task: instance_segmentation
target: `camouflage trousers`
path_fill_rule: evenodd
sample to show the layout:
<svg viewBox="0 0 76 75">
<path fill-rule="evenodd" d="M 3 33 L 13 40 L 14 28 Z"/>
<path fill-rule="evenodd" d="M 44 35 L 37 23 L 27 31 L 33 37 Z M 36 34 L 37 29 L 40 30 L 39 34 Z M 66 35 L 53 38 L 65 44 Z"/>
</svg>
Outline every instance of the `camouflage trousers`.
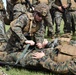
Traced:
<svg viewBox="0 0 76 75">
<path fill-rule="evenodd" d="M 35 50 L 29 53 L 25 58 L 25 56 L 19 61 L 19 65 L 20 63 L 23 67 L 30 66 L 39 66 L 40 65 L 44 68 L 57 73 L 64 74 L 71 73 L 76 74 L 76 58 L 71 59 L 64 62 L 60 62 L 60 63 L 57 62 L 52 59 L 51 54 L 53 54 L 51 49 L 49 47 L 48 49 L 44 49 L 43 51 L 45 54 L 45 56 L 39 59 L 36 59 L 32 58 L 32 54 L 38 51 Z M 8 62 L 6 61 L 11 62 L 16 62 L 19 57 L 20 57 L 21 53 L 22 52 L 14 52 L 16 53 L 6 54 L 6 55 L 4 59 L 4 61 L 5 61 Z M 2 57 L 2 59 L 3 61 L 3 57 L 2 56 L 0 59 L 0 61 Z M 40 52 L 39 50 L 38 52 Z M 0 53 L 0 55 L 1 55 L 1 54 Z"/>
<path fill-rule="evenodd" d="M 62 19 L 62 13 L 58 11 L 55 12 L 55 18 L 54 16 L 56 25 L 55 29 L 55 33 L 58 34 L 60 33 L 60 27 Z"/>
<path fill-rule="evenodd" d="M 73 35 L 75 33 L 76 27 L 76 11 L 70 11 L 71 19 L 72 29 Z"/>
<path fill-rule="evenodd" d="M 51 18 L 50 11 L 44 20 L 44 23 L 45 27 L 48 26 L 48 36 L 52 37 L 54 34 L 54 30 L 52 20 L 52 16 Z"/>
<path fill-rule="evenodd" d="M 2 11 L 0 11 L 0 42 L 4 42 L 8 39 L 7 38 L 5 30 L 5 27 L 3 19 L 3 18 L 2 14 L 3 16 Z"/>
</svg>

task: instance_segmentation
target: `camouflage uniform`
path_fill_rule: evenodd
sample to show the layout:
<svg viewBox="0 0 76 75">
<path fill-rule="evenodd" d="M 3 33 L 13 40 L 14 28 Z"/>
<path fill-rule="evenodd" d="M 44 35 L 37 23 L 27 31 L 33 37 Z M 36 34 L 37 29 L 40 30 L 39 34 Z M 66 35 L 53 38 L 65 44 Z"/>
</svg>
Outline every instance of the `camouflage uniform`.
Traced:
<svg viewBox="0 0 76 75">
<path fill-rule="evenodd" d="M 42 66 L 42 67 L 54 72 L 55 74 L 55 72 L 61 74 L 71 73 L 76 74 L 76 57 L 70 56 L 69 54 L 65 54 L 63 51 L 64 54 L 63 54 L 59 52 L 57 52 L 56 47 L 53 51 L 51 48 L 46 48 L 42 50 L 45 54 L 45 56 L 40 59 L 36 59 L 32 58 L 32 54 L 36 52 L 41 52 L 41 50 L 36 50 L 30 51 L 30 53 L 26 56 L 25 56 L 19 61 L 19 65 L 20 63 L 23 67 L 30 66 Z M 12 62 L 10 61 L 15 62 L 16 62 L 19 57 L 20 57 L 21 53 L 22 52 L 14 52 L 16 53 L 11 53 L 9 54 L 5 53 L 5 55 L 1 57 L 0 58 L 1 59 L 5 61 Z M 67 42 L 65 42 L 64 46 L 63 44 L 63 49 L 67 49 L 67 48 L 71 46 L 72 48 L 71 49 L 69 48 L 71 50 L 74 46 L 74 51 L 76 47 L 75 46 L 67 45 L 68 47 L 66 48 L 65 46 Z M 57 58 L 57 62 L 56 60 L 57 56 L 59 58 L 57 54 L 58 54 L 58 53 L 62 55 L 60 59 L 60 60 L 59 62 Z M 69 57 L 65 58 L 67 57 L 65 56 L 69 56 L 70 59 L 67 58 Z M 76 54 L 75 52 L 72 53 Z M 0 53 L 1 55 L 1 51 Z M 64 62 L 63 60 L 64 58 Z M 57 48 L 58 50 L 58 47 Z"/>
<path fill-rule="evenodd" d="M 23 13 L 27 12 L 26 11 L 26 5 L 24 4 L 25 0 L 9 0 L 5 1 L 7 2 L 7 8 L 8 18 L 10 22 L 16 18 Z"/>
<path fill-rule="evenodd" d="M 76 2 L 73 0 L 71 0 L 71 6 L 69 10 L 71 16 L 72 28 L 73 36 L 75 33 L 76 28 L 75 30 L 76 27 L 76 5 L 75 7 Z"/>
<path fill-rule="evenodd" d="M 61 21 L 63 17 L 64 22 L 65 23 L 65 19 L 64 19 L 63 12 L 59 11 L 58 6 L 61 6 L 61 4 L 60 3 L 59 0 L 55 0 L 53 1 L 52 6 L 55 8 L 55 23 L 56 23 L 56 29 L 55 30 L 56 32 L 54 33 L 59 34 L 60 33 L 60 25 L 61 25 Z M 66 29 L 64 28 L 64 31 L 66 31 L 66 32 L 70 32 L 71 30 L 70 30 L 70 26 L 67 26 L 67 31 L 66 31 Z M 68 0 L 68 1 L 66 0 L 67 3 L 69 8 L 70 3 L 70 0 Z M 66 27 L 65 25 L 67 24 L 64 24 L 64 27 Z M 61 1 L 62 2 L 62 1 Z M 68 28 L 69 27 L 69 28 Z"/>
<path fill-rule="evenodd" d="M 45 29 L 47 25 L 48 27 L 48 36 L 52 37 L 54 33 L 53 30 L 53 28 L 52 19 L 49 11 L 50 11 L 51 7 L 51 1 L 47 0 L 46 1 L 38 0 L 32 0 L 32 3 L 34 6 L 39 4 L 40 3 L 44 3 L 48 5 L 49 6 L 49 10 L 48 13 L 44 20 Z M 50 2 L 50 5 L 47 4 Z"/>
<path fill-rule="evenodd" d="M 11 22 L 10 26 L 12 27 L 8 30 L 7 34 L 8 38 L 9 38 L 7 43 L 6 46 L 6 50 L 9 50 L 7 51 L 12 50 L 12 51 L 15 50 L 19 50 L 20 48 L 20 51 L 23 47 L 25 41 L 28 40 L 32 40 L 36 42 L 37 43 L 42 43 L 44 39 L 44 24 L 43 26 L 42 21 L 39 22 L 35 21 L 33 14 L 28 12 L 26 12 L 24 13 L 18 17 L 18 18 Z M 41 14 L 43 19 L 47 14 L 48 8 L 48 6 L 44 4 L 40 4 L 40 6 L 36 6 L 35 8 L 36 8 L 35 12 L 37 12 Z"/>
<path fill-rule="evenodd" d="M 52 17 L 52 22 L 54 26 L 54 20 L 55 14 L 54 16 L 55 10 L 55 9 L 52 5 L 54 1 L 55 0 L 50 0 L 49 6 L 51 15 Z M 50 7 L 51 7 L 51 8 L 50 9 Z"/>
<path fill-rule="evenodd" d="M 4 7 L 3 2 L 4 1 L 0 0 L 0 43 L 3 42 L 7 41 L 6 40 L 6 35 L 5 28 L 4 19 L 5 15 L 5 11 Z"/>
</svg>

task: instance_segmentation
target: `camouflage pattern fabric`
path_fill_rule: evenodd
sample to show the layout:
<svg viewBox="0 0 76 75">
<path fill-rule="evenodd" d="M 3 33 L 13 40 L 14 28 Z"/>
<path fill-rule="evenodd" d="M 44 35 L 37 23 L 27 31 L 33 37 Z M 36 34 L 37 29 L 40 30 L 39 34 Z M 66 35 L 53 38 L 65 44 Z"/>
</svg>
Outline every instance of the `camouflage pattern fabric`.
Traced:
<svg viewBox="0 0 76 75">
<path fill-rule="evenodd" d="M 5 28 L 4 19 L 5 15 L 4 12 L 5 14 L 4 6 L 2 0 L 0 0 L 0 42 L 5 42 L 6 40 L 6 35 Z"/>
<path fill-rule="evenodd" d="M 8 16 L 7 16 L 10 21 L 10 22 L 16 18 L 23 13 L 25 13 L 26 9 L 26 8 L 25 4 L 22 4 L 22 0 L 8 0 L 6 1 L 7 3 L 7 10 Z"/>
<path fill-rule="evenodd" d="M 54 59 L 56 55 L 57 58 L 57 54 L 60 52 L 57 52 L 54 48 L 54 50 L 50 48 L 46 48 L 41 50 L 45 53 L 45 56 L 39 59 L 36 59 L 32 58 L 32 54 L 37 52 L 41 52 L 42 51 L 37 49 L 37 50 L 30 51 L 28 55 L 23 57 L 20 61 L 19 63 L 24 67 L 29 66 L 40 66 L 41 64 L 42 67 L 54 72 L 54 73 L 65 74 L 69 73 L 76 74 L 76 57 L 72 57 L 71 59 L 66 58 L 66 61 L 60 62 L 56 62 Z M 16 62 L 19 57 L 20 57 L 21 53 L 19 50 L 18 52 L 10 53 L 8 54 L 7 52 L 1 53 L 0 51 L 0 56 L 1 56 L 0 60 L 8 62 Z M 66 48 L 64 43 L 63 47 L 64 45 L 64 48 Z M 5 54 L 5 56 L 2 56 L 2 54 Z M 73 48 L 68 47 L 71 49 Z"/>
<path fill-rule="evenodd" d="M 35 20 L 32 21 L 33 22 L 31 29 L 32 30 L 31 32 L 33 32 L 33 36 L 30 36 L 31 33 L 29 32 L 29 28 L 30 26 L 29 25 L 30 25 L 30 19 L 26 13 L 21 15 L 21 16 L 19 16 L 18 18 L 11 22 L 10 26 L 12 27 L 9 29 L 9 31 L 7 32 L 7 36 L 9 37 L 8 43 L 6 45 L 7 48 L 6 48 L 7 50 L 12 50 L 12 47 L 13 49 L 18 50 L 18 47 L 19 49 L 22 49 L 23 46 L 23 44 L 25 40 L 30 40 L 30 39 L 36 41 L 36 42 L 43 42 L 43 39 L 44 39 L 44 35 L 41 35 L 44 34 L 44 26 L 42 25 L 42 22 L 35 22 Z M 34 15 L 31 13 L 32 16 Z M 34 21 L 34 22 L 33 21 Z M 38 28 L 37 27 L 38 27 Z M 33 30 L 34 29 L 34 30 Z M 36 29 L 36 30 L 35 29 Z M 34 30 L 35 30 L 35 31 Z"/>
<path fill-rule="evenodd" d="M 57 53 L 53 51 L 52 53 L 52 50 L 50 48 L 46 50 L 44 50 L 44 51 L 46 55 L 47 56 L 45 56 L 42 58 L 36 61 L 35 58 L 33 62 L 33 59 L 31 60 L 32 59 L 28 60 L 30 59 L 27 60 L 26 58 L 27 62 L 26 64 L 35 65 L 36 67 L 39 63 L 42 67 L 43 65 L 43 68 L 45 68 L 49 70 L 55 72 L 53 73 L 57 72 L 55 73 L 65 74 L 71 72 L 74 74 L 76 74 L 76 69 L 75 71 L 76 67 L 76 65 L 75 67 L 76 63 L 75 65 L 76 58 L 74 58 L 67 60 L 64 62 L 55 62 L 51 56 L 50 55 L 56 56 L 57 58 L 56 54 Z M 31 55 L 31 57 L 32 57 L 32 56 Z M 35 62 L 34 63 L 34 61 L 35 61 Z M 37 61 L 38 61 L 38 62 L 37 63 Z"/>
<path fill-rule="evenodd" d="M 38 66 L 38 65 L 41 65 L 44 68 L 48 69 L 48 70 L 53 71 L 54 73 L 59 73 L 59 74 L 67 74 L 67 73 L 73 73 L 73 74 L 76 74 L 76 63 L 75 62 L 76 62 L 76 58 L 72 58 L 72 59 L 68 60 L 65 61 L 65 62 L 57 62 L 55 61 L 50 57 L 50 54 L 52 55 L 53 53 L 56 56 L 55 54 L 54 51 L 52 52 L 52 50 L 50 48 L 42 50 L 44 51 L 45 54 L 45 56 L 42 58 L 41 59 L 33 59 L 32 56 L 33 53 L 38 52 L 35 50 L 29 53 L 27 56 L 20 60 L 20 62 L 19 62 L 23 67 L 26 67 L 26 66 Z M 21 52 L 12 53 L 7 56 L 7 60 L 6 61 L 12 61 L 12 62 L 16 62 L 16 61 L 18 58 L 20 56 Z M 39 52 L 39 51 L 38 51 Z M 9 58 L 10 57 L 10 58 Z"/>
<path fill-rule="evenodd" d="M 64 21 L 64 32 L 66 32 L 70 33 L 71 29 L 70 28 L 70 24 L 69 26 L 67 25 L 66 27 L 65 18 L 66 17 L 64 17 L 62 12 L 57 8 L 60 6 L 61 6 L 59 0 L 54 0 L 52 4 L 52 5 L 55 9 L 55 17 L 54 17 L 56 25 L 55 33 L 58 34 L 60 33 L 60 27 L 62 18 Z M 67 1 L 67 0 L 66 1 L 69 7 L 70 3 L 70 0 Z M 63 3 L 62 2 L 62 4 L 63 4 Z"/>
<path fill-rule="evenodd" d="M 39 3 L 41 4 L 36 5 L 34 11 L 35 11 L 39 12 L 42 16 L 46 16 L 49 11 L 49 9 L 47 5 L 43 3 Z M 39 8 L 42 7 L 41 9 Z M 46 9 L 45 10 L 45 8 L 46 8 Z"/>
<path fill-rule="evenodd" d="M 43 7 L 42 10 L 41 9 L 36 9 L 43 15 L 41 16 L 45 16 L 44 21 L 44 23 L 43 23 L 45 27 L 48 26 L 49 36 L 52 37 L 54 33 L 53 31 L 53 27 L 52 20 L 49 10 L 50 10 L 49 6 L 43 3 L 41 3 L 35 6 L 35 11 L 37 6 L 38 7 L 43 6 Z M 47 8 L 45 11 L 46 6 Z M 44 8 L 44 11 L 42 11 L 43 10 Z M 47 12 L 46 13 L 46 11 L 47 11 Z M 46 14 L 47 14 L 47 15 L 46 16 Z"/>
<path fill-rule="evenodd" d="M 71 16 L 72 28 L 73 35 L 75 35 L 76 29 L 76 11 L 72 12 L 70 12 Z"/>
<path fill-rule="evenodd" d="M 57 12 L 56 10 L 55 14 L 55 18 L 54 16 L 56 25 L 55 32 L 57 34 L 61 33 L 60 32 L 60 27 L 62 19 L 62 13 L 61 12 Z"/>
<path fill-rule="evenodd" d="M 73 35 L 75 35 L 76 27 L 76 7 L 75 6 L 76 2 L 73 0 L 71 0 L 71 4 L 72 4 L 69 10 L 71 17 L 72 29 Z"/>
<path fill-rule="evenodd" d="M 26 6 L 21 4 L 16 4 L 15 6 L 14 4 L 13 11 L 13 19 L 16 19 L 17 18 L 22 14 L 26 12 Z"/>
</svg>

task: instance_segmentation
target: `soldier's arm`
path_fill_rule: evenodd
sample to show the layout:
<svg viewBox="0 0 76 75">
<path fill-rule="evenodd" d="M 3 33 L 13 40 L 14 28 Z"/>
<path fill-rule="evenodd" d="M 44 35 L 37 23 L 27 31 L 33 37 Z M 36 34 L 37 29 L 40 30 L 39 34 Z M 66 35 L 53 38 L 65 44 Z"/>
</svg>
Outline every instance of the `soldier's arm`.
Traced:
<svg viewBox="0 0 76 75">
<path fill-rule="evenodd" d="M 35 33 L 35 37 L 36 43 L 42 43 L 44 39 L 44 26 L 42 25 L 40 25 L 40 29 Z"/>
<path fill-rule="evenodd" d="M 28 17 L 24 14 L 22 15 L 11 23 L 11 25 L 10 25 L 12 30 L 20 39 L 20 40 L 24 42 L 26 39 L 22 31 L 23 27 L 27 25 Z"/>
<path fill-rule="evenodd" d="M 42 67 L 54 72 L 59 73 L 64 73 L 62 74 L 68 73 L 69 69 L 70 69 L 69 66 L 70 64 L 74 65 L 73 64 L 71 61 L 73 60 L 66 61 L 62 63 L 62 62 L 59 63 L 51 59 L 51 56 L 50 58 L 49 54 L 46 53 L 41 51 L 42 52 L 37 52 L 33 54 L 31 55 L 33 55 L 32 58 L 37 59 L 38 59 L 39 63 Z M 73 67 L 71 66 L 70 66 L 71 68 Z M 50 50 L 50 49 L 49 48 L 49 50 Z M 68 64 L 69 64 L 69 65 L 68 66 Z"/>
<path fill-rule="evenodd" d="M 51 9 L 52 5 L 53 4 L 55 0 L 50 0 L 49 3 L 48 7 L 49 5 L 49 9 Z"/>
<path fill-rule="evenodd" d="M 63 8 L 68 9 L 66 8 L 70 8 L 71 4 L 71 0 L 67 0 L 67 4 L 63 4 L 63 6 L 62 4 Z"/>
<path fill-rule="evenodd" d="M 59 6 L 56 4 L 55 3 L 56 0 L 53 0 L 52 3 L 52 7 L 57 8 L 57 10 Z"/>
<path fill-rule="evenodd" d="M 68 9 L 71 5 L 71 0 L 67 0 L 68 5 Z"/>
</svg>

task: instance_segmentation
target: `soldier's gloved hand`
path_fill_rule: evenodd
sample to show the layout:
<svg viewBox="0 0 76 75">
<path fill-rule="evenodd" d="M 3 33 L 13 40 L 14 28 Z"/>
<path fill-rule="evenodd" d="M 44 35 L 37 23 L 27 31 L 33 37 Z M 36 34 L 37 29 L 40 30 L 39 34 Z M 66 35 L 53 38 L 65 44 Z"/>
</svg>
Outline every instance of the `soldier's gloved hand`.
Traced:
<svg viewBox="0 0 76 75">
<path fill-rule="evenodd" d="M 44 49 L 45 47 L 48 43 L 48 40 L 46 39 L 45 38 L 42 44 Z"/>
<path fill-rule="evenodd" d="M 69 6 L 65 4 L 64 3 L 63 7 L 66 8 Z"/>
<path fill-rule="evenodd" d="M 43 48 L 43 44 L 41 43 L 37 43 L 36 45 L 39 49 Z"/>
<path fill-rule="evenodd" d="M 46 48 L 44 47 L 48 44 L 48 40 L 46 39 L 44 39 L 43 43 L 37 43 L 36 46 L 41 49 L 42 48 Z"/>
<path fill-rule="evenodd" d="M 63 11 L 61 6 L 58 6 L 58 9 L 61 11 Z"/>
<path fill-rule="evenodd" d="M 35 42 L 32 40 L 26 40 L 25 42 L 26 44 L 30 44 L 31 46 L 35 45 Z"/>
</svg>

